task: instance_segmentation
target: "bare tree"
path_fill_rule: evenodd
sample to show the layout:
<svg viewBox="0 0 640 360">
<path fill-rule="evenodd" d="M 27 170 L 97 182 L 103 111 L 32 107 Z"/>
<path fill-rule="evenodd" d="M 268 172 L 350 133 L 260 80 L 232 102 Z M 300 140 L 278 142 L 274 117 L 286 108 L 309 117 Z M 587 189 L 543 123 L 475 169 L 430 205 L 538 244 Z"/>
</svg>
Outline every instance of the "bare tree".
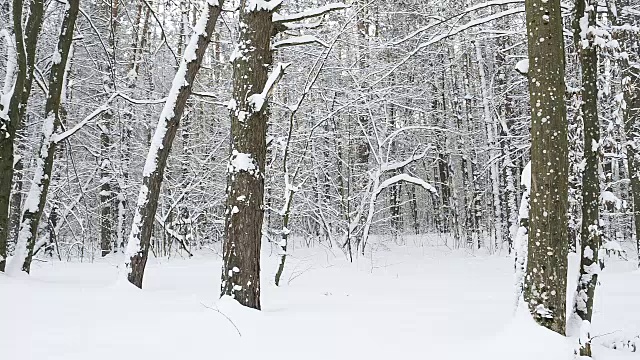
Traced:
<svg viewBox="0 0 640 360">
<path fill-rule="evenodd" d="M 565 333 L 565 324 L 567 261 L 568 237 L 567 233 L 568 185 L 568 154 L 566 112 L 564 99 L 565 87 L 564 79 L 565 65 L 560 0 L 550 0 L 546 2 L 527 0 L 525 4 L 527 29 L 529 74 L 528 78 L 532 125 L 531 168 L 532 177 L 530 198 L 531 203 L 527 269 L 525 284 L 524 298 L 534 319 L 541 325 L 561 334 Z"/>
<path fill-rule="evenodd" d="M 233 58 L 233 96 L 229 105 L 231 116 L 231 153 L 228 170 L 228 187 L 225 213 L 226 217 L 222 275 L 221 295 L 233 296 L 242 305 L 260 310 L 260 253 L 262 232 L 265 171 L 267 122 L 269 116 L 268 99 L 275 85 L 284 72 L 286 65 L 279 64 L 270 76 L 268 67 L 272 64 L 271 43 L 273 28 L 272 15 L 281 2 L 277 0 L 265 1 L 241 0 L 239 14 L 240 32 Z"/>
<path fill-rule="evenodd" d="M 65 81 L 69 68 L 69 57 L 77 17 L 79 10 L 79 0 L 69 0 L 66 5 L 50 72 L 49 83 L 39 150 L 36 156 L 35 171 L 27 198 L 24 206 L 16 248 L 15 265 L 11 265 L 14 271 L 20 268 L 25 272 L 29 272 L 38 233 L 38 227 L 42 213 L 44 209 L 50 184 L 57 143 L 62 139 L 58 133 L 61 125 L 60 111 L 63 91 L 65 86 Z"/>
<path fill-rule="evenodd" d="M 13 196 L 13 202 L 18 204 L 10 207 L 10 201 L 13 178 L 15 168 L 21 171 L 23 159 L 19 158 L 14 162 L 14 146 L 17 140 L 16 136 L 22 125 L 27 109 L 27 105 L 31 92 L 34 75 L 38 36 L 41 30 L 44 16 L 44 0 L 32 0 L 29 4 L 29 16 L 23 30 L 23 0 L 13 0 L 13 38 L 6 32 L 7 48 L 11 49 L 7 59 L 6 76 L 0 104 L 0 121 L 2 125 L 0 129 L 0 271 L 4 271 L 6 262 L 6 252 L 10 226 L 9 219 L 9 209 L 15 212 L 19 212 L 21 179 L 17 177 L 16 184 L 20 184 Z"/>
<path fill-rule="evenodd" d="M 206 0 L 205 6 L 183 55 L 180 65 L 174 78 L 170 92 L 159 119 L 145 163 L 142 182 L 125 253 L 125 265 L 128 281 L 142 289 L 143 278 L 149 250 L 151 237 L 165 168 L 172 144 L 188 99 L 191 94 L 194 81 L 201 66 L 204 55 L 209 44 L 216 23 L 222 8 L 223 0 Z"/>
<path fill-rule="evenodd" d="M 622 120 L 623 120 L 626 138 L 626 149 L 628 172 L 631 185 L 631 190 L 633 202 L 633 219 L 635 226 L 635 232 L 638 266 L 640 267 L 640 165 L 639 157 L 640 151 L 640 96 L 639 92 L 640 86 L 640 57 L 637 52 L 640 43 L 637 28 L 640 24 L 640 17 L 635 13 L 631 12 L 629 0 L 610 0 L 609 6 L 613 11 L 613 17 L 616 28 L 614 34 L 620 41 L 620 50 L 619 62 L 622 72 L 622 85 L 623 95 L 621 105 Z"/>
<path fill-rule="evenodd" d="M 582 211 L 580 273 L 573 306 L 574 316 L 578 316 L 580 323 L 575 327 L 580 328 L 591 322 L 593 310 L 593 302 L 599 273 L 598 253 L 601 243 L 600 216 L 600 176 L 599 172 L 600 162 L 600 128 L 597 103 L 598 91 L 598 65 L 597 50 L 595 41 L 597 1 L 589 0 L 577 0 L 573 24 L 575 47 L 579 53 L 582 73 L 581 105 L 580 114 L 582 118 L 584 131 L 584 153 L 585 165 L 583 173 L 582 190 Z M 591 356 L 591 340 L 589 336 L 585 339 L 581 338 L 580 356 Z M 588 327 L 580 332 L 588 334 Z"/>
</svg>

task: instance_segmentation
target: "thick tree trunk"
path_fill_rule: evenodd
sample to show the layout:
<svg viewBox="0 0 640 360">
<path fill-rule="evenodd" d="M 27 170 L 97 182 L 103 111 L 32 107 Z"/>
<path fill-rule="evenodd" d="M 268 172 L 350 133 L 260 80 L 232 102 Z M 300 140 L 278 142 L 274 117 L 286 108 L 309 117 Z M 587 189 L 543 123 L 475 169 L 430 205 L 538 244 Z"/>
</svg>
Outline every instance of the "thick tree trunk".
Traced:
<svg viewBox="0 0 640 360">
<path fill-rule="evenodd" d="M 10 202 L 14 169 L 14 147 L 17 132 L 21 127 L 27 108 L 27 103 L 30 96 L 35 62 L 37 39 L 42 27 L 44 12 L 44 0 L 31 0 L 29 7 L 29 16 L 23 31 L 23 0 L 13 0 L 13 27 L 15 38 L 15 59 L 7 59 L 7 61 L 14 61 L 15 78 L 12 90 L 10 84 L 5 84 L 5 96 L 7 91 L 12 91 L 8 109 L 0 109 L 0 162 L 0 271 L 4 271 L 6 265 L 7 247 L 10 226 L 9 219 Z M 12 76 L 7 76 L 6 79 L 12 79 Z"/>
<path fill-rule="evenodd" d="M 260 256 L 263 216 L 264 176 L 266 152 L 266 137 L 267 123 L 269 115 L 267 93 L 274 84 L 267 84 L 269 66 L 272 62 L 270 44 L 273 25 L 272 20 L 273 9 L 266 9 L 273 1 L 258 5 L 249 0 L 242 0 L 240 6 L 240 31 L 237 48 L 238 53 L 233 60 L 233 103 L 230 107 L 231 117 L 231 153 L 228 171 L 228 187 L 226 209 L 225 239 L 224 243 L 221 294 L 231 296 L 241 304 L 250 308 L 260 309 Z M 273 71 L 283 71 L 282 65 Z"/>
<path fill-rule="evenodd" d="M 531 204 L 527 270 L 525 282 L 525 300 L 534 319 L 541 325 L 561 334 L 565 334 L 565 324 L 567 265 L 568 155 L 566 112 L 564 98 L 565 91 L 564 76 L 564 52 L 560 0 L 550 0 L 546 3 L 535 0 L 525 0 L 528 46 L 529 72 L 528 76 L 532 124 L 531 130 L 532 138 L 531 156 L 532 162 Z"/>
<path fill-rule="evenodd" d="M 49 80 L 49 91 L 45 107 L 45 113 L 39 149 L 36 158 L 35 172 L 31 184 L 22 215 L 16 248 L 15 265 L 11 265 L 14 272 L 20 267 L 24 271 L 29 273 L 35 245 L 37 240 L 37 232 L 41 216 L 45 206 L 56 152 L 56 145 L 55 136 L 60 126 L 60 110 L 65 78 L 68 67 L 68 59 L 72 42 L 77 17 L 79 10 L 79 0 L 69 0 L 63 17 L 56 50 L 60 58 L 54 59 L 51 69 Z"/>
<path fill-rule="evenodd" d="M 195 28 L 173 81 L 171 89 L 157 125 L 146 160 L 143 172 L 143 177 L 129 238 L 125 253 L 125 264 L 128 281 L 141 289 L 148 255 L 160 190 L 167 161 L 176 132 L 185 107 L 192 90 L 192 85 L 201 65 L 205 53 L 210 41 L 217 19 L 220 14 L 223 1 L 219 0 L 207 0 L 205 9 Z"/>
<path fill-rule="evenodd" d="M 597 77 L 598 62 L 596 46 L 594 42 L 594 34 L 588 33 L 588 28 L 596 26 L 596 12 L 597 2 L 590 0 L 577 0 L 576 5 L 574 23 L 574 42 L 579 53 L 582 73 L 581 106 L 581 112 L 584 128 L 584 151 L 585 167 L 583 172 L 582 193 L 581 255 L 580 266 L 580 272 L 573 308 L 574 313 L 580 318 L 579 328 L 585 322 L 591 322 L 595 290 L 598 278 L 599 267 L 598 262 L 598 251 L 600 247 L 601 237 L 599 209 L 601 192 L 599 175 L 600 145 L 600 133 L 597 103 L 598 98 Z M 581 339 L 580 356 L 591 356 L 590 338 Z M 585 25 L 583 20 L 588 20 Z"/>
</svg>

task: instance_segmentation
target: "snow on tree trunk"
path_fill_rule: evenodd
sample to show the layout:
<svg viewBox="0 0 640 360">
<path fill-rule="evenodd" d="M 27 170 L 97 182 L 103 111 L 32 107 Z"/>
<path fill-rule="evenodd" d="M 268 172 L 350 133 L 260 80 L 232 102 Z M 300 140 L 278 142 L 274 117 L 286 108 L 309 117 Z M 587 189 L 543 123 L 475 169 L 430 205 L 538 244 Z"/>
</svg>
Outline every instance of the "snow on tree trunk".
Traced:
<svg viewBox="0 0 640 360">
<path fill-rule="evenodd" d="M 149 150 L 143 172 L 143 177 L 125 253 L 125 270 L 128 281 L 141 289 L 148 255 L 159 195 L 168 156 L 182 115 L 188 99 L 191 94 L 193 84 L 200 67 L 222 7 L 222 0 L 207 0 L 206 5 L 185 50 L 179 67 L 175 76 L 166 102 L 160 116 Z"/>
<path fill-rule="evenodd" d="M 42 27 L 44 12 L 44 0 L 32 0 L 29 5 L 29 16 L 23 31 L 23 0 L 13 0 L 13 37 L 5 30 L 6 45 L 8 53 L 5 80 L 0 100 L 0 258 L 0 271 L 4 271 L 6 264 L 6 252 L 10 229 L 9 215 L 12 185 L 15 165 L 22 165 L 21 159 L 17 158 L 18 162 L 14 162 L 14 148 L 17 131 L 22 127 L 22 123 L 26 113 L 27 103 L 30 96 L 34 70 L 37 40 Z"/>
<path fill-rule="evenodd" d="M 487 141 L 489 148 L 494 149 L 498 149 L 497 138 L 497 124 L 492 115 L 491 102 L 484 66 L 484 62 L 481 48 L 477 40 L 475 45 L 480 77 L 482 98 L 484 122 L 486 126 Z M 493 223 L 494 227 L 495 241 L 495 246 L 501 246 L 503 241 L 501 218 L 502 211 L 500 197 L 500 189 L 498 163 L 498 156 L 497 151 L 493 150 L 489 152 L 489 156 L 491 163 L 489 166 L 490 170 L 490 174 L 491 190 L 493 199 L 494 219 Z"/>
<path fill-rule="evenodd" d="M 597 79 L 598 61 L 595 41 L 596 11 L 597 3 L 592 0 L 577 0 L 573 22 L 574 32 L 574 41 L 579 54 L 582 71 L 581 108 L 581 113 L 584 129 L 584 153 L 585 165 L 583 173 L 582 190 L 582 198 L 581 253 L 578 283 L 573 306 L 573 313 L 570 320 L 568 331 L 574 332 L 581 327 L 590 324 L 592 317 L 594 296 L 599 273 L 598 256 L 601 240 L 600 218 L 599 214 L 600 198 L 599 160 L 600 154 L 600 134 L 597 104 L 598 96 Z M 580 356 L 591 356 L 591 339 L 587 336 L 586 340 L 581 337 Z"/>
<path fill-rule="evenodd" d="M 111 109 L 103 113 L 100 127 L 100 168 L 101 172 L 100 179 L 100 241 L 101 255 L 104 257 L 117 248 L 117 242 L 114 247 L 113 239 L 114 231 L 112 210 L 114 198 L 113 194 L 112 183 L 114 177 L 113 168 L 109 155 L 112 145 L 112 134 L 114 113 Z M 119 0 L 114 0 L 106 4 L 105 9 L 108 15 L 109 34 L 108 41 L 108 51 L 109 59 L 107 59 L 106 75 L 103 78 L 103 87 L 108 97 L 110 93 L 115 92 L 115 66 L 116 60 L 115 53 L 116 49 L 115 47 L 116 31 Z M 121 230 L 121 224 L 118 224 L 116 231 Z"/>
<path fill-rule="evenodd" d="M 562 22 L 560 0 L 550 0 L 546 2 L 540 2 L 536 0 L 525 0 L 529 66 L 528 78 L 532 124 L 531 170 L 532 176 L 530 222 L 527 269 L 525 284 L 524 298 L 535 321 L 541 325 L 561 334 L 565 334 L 567 259 L 568 161 L 566 113 L 564 97 L 565 92 L 564 73 L 564 56 Z"/>
<path fill-rule="evenodd" d="M 640 268 L 640 140 L 640 58 L 637 51 L 640 44 L 639 31 L 640 19 L 628 13 L 623 13 L 619 10 L 629 6 L 629 0 L 617 0 L 612 3 L 618 11 L 614 11 L 614 22 L 617 28 L 613 34 L 619 41 L 619 62 L 622 69 L 622 96 L 618 97 L 620 112 L 624 126 L 626 138 L 626 154 L 628 171 L 630 180 L 633 205 L 633 219 L 635 227 L 635 232 L 638 267 Z"/>
<path fill-rule="evenodd" d="M 30 273 L 30 267 L 37 239 L 39 222 L 46 203 L 56 151 L 56 134 L 60 126 L 60 112 L 61 102 L 64 90 L 66 75 L 69 69 L 69 56 L 77 17 L 79 10 L 79 0 L 68 0 L 62 22 L 56 49 L 52 57 L 53 61 L 50 72 L 47 100 L 45 106 L 45 111 L 39 149 L 36 155 L 36 162 L 31 187 L 26 198 L 20 224 L 15 255 L 10 265 L 10 272 L 24 271 Z"/>
<path fill-rule="evenodd" d="M 221 294 L 231 296 L 242 305 L 260 310 L 260 252 L 262 235 L 267 123 L 269 118 L 268 97 L 287 66 L 280 64 L 274 68 L 270 76 L 268 70 L 272 62 L 270 45 L 273 29 L 272 14 L 281 1 L 241 0 L 239 13 L 240 33 L 232 58 L 233 70 L 233 97 L 228 106 L 231 114 L 231 144 L 227 178 L 228 183 L 225 216 L 225 237 L 223 249 L 223 258 Z"/>
<path fill-rule="evenodd" d="M 518 216 L 519 224 L 518 228 L 515 233 L 514 242 L 515 272 L 516 293 L 515 300 L 515 307 L 519 306 L 523 293 L 525 285 L 525 278 L 527 266 L 528 248 L 529 215 L 530 205 L 529 199 L 531 186 L 531 162 L 529 162 L 523 171 L 521 177 L 521 184 L 525 189 L 522 195 Z"/>
<path fill-rule="evenodd" d="M 101 158 L 100 165 L 100 191 L 99 195 L 100 205 L 100 242 L 101 256 L 107 256 L 112 250 L 112 234 L 113 232 L 111 198 L 112 200 L 111 177 L 111 164 L 108 153 L 110 145 L 109 123 L 113 117 L 112 111 L 106 111 L 102 118 L 104 122 L 101 126 L 100 141 L 100 154 Z"/>
</svg>

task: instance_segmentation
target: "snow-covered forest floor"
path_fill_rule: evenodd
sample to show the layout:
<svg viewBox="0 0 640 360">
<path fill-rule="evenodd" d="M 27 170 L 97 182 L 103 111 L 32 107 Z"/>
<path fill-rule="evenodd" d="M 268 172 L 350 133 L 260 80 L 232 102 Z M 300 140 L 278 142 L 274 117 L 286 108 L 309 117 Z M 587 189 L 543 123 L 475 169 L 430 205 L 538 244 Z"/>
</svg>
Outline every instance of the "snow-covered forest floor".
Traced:
<svg viewBox="0 0 640 360">
<path fill-rule="evenodd" d="M 357 359 L 392 359 L 401 357 L 438 359 L 549 360 L 574 358 L 575 339 L 568 339 L 533 324 L 526 314 L 514 314 L 513 260 L 506 254 L 489 255 L 451 249 L 410 238 L 405 246 L 399 246 L 389 241 L 372 245 L 368 254 L 349 263 L 339 249 L 321 246 L 293 248 L 280 289 L 271 284 L 278 262 L 267 249 L 263 253 L 262 312 L 247 309 L 228 299 L 219 299 L 221 258 L 213 251 L 202 250 L 192 259 L 151 259 L 146 271 L 144 290 L 139 290 L 125 281 L 118 282 L 119 257 L 111 257 L 90 263 L 36 262 L 31 276 L 11 277 L 0 274 L 0 317 L 3 323 L 0 339 L 4 359 L 155 359 Z M 638 359 L 638 352 L 607 349 L 628 340 L 640 346 L 640 273 L 631 262 L 610 259 L 597 288 L 593 328 L 596 360 Z M 570 281 L 570 294 L 576 281 Z"/>
</svg>

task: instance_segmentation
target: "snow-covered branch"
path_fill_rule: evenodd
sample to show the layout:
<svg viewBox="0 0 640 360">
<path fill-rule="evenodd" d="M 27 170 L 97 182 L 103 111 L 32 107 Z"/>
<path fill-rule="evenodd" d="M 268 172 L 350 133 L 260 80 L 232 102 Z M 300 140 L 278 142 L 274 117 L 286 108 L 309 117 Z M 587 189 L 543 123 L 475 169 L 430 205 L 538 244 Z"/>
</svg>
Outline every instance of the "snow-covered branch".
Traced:
<svg viewBox="0 0 640 360">
<path fill-rule="evenodd" d="M 266 11 L 271 12 L 278 8 L 283 2 L 283 0 L 272 0 L 268 1 L 264 0 L 247 0 L 246 5 L 246 10 L 250 12 L 255 11 Z"/>
<path fill-rule="evenodd" d="M 298 36 L 275 42 L 272 45 L 272 49 L 276 50 L 285 47 L 303 45 L 316 43 L 326 48 L 330 46 L 324 42 L 316 37 L 311 35 L 304 35 L 302 36 Z"/>
<path fill-rule="evenodd" d="M 95 110 L 72 128 L 68 130 L 58 134 L 54 134 L 52 137 L 52 143 L 59 143 L 65 140 L 73 135 L 81 129 L 87 124 L 101 114 L 109 109 L 109 105 L 118 95 L 118 93 L 115 93 L 101 106 Z"/>
<path fill-rule="evenodd" d="M 510 9 L 497 13 L 493 14 L 477 19 L 468 22 L 442 34 L 434 37 L 427 41 L 420 44 L 412 51 L 397 63 L 379 79 L 375 81 L 372 85 L 377 84 L 387 78 L 392 73 L 407 62 L 411 58 L 424 49 L 447 38 L 458 34 L 471 28 L 508 16 L 524 12 L 526 8 L 522 7 Z"/>
<path fill-rule="evenodd" d="M 349 8 L 349 6 L 343 3 L 332 3 L 317 8 L 305 10 L 299 13 L 282 15 L 277 13 L 274 13 L 272 18 L 274 23 L 280 23 L 295 22 L 324 15 L 325 14 L 335 10 L 339 10 Z"/>
<path fill-rule="evenodd" d="M 278 82 L 282 77 L 287 67 L 291 65 L 290 63 L 278 63 L 271 73 L 261 93 L 255 94 L 248 97 L 248 101 L 252 106 L 254 111 L 260 111 L 264 108 L 267 99 L 271 94 Z"/>
<path fill-rule="evenodd" d="M 385 163 L 381 165 L 381 171 L 383 172 L 387 171 L 391 171 L 403 168 L 404 167 L 415 161 L 416 161 L 420 160 L 426 156 L 428 150 L 432 149 L 431 148 L 427 148 L 421 154 L 415 155 L 417 154 L 412 154 L 412 156 L 407 159 L 403 161 L 389 163 Z"/>
<path fill-rule="evenodd" d="M 403 181 L 415 184 L 424 188 L 424 189 L 437 196 L 437 190 L 430 184 L 419 178 L 411 176 L 407 174 L 399 174 L 388 179 L 379 184 L 379 185 L 375 191 L 375 195 L 378 195 L 381 191 L 390 186 Z"/>
</svg>

